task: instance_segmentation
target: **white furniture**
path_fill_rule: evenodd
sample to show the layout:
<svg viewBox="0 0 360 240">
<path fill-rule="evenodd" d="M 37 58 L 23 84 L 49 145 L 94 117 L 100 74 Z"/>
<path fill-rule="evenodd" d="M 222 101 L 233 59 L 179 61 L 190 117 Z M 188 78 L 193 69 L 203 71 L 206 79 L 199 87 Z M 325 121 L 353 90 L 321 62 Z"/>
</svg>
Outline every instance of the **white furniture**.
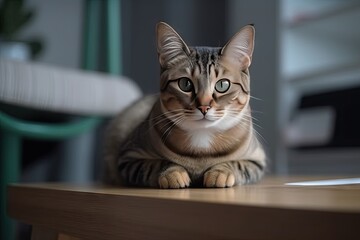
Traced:
<svg viewBox="0 0 360 240">
<path fill-rule="evenodd" d="M 57 67 L 43 64 L 10 60 L 0 59 L 0 101 L 10 104 L 32 108 L 40 110 L 53 111 L 61 113 L 80 115 L 112 116 L 117 113 L 140 96 L 141 96 L 141 90 L 134 82 L 127 78 L 94 72 Z"/>
</svg>

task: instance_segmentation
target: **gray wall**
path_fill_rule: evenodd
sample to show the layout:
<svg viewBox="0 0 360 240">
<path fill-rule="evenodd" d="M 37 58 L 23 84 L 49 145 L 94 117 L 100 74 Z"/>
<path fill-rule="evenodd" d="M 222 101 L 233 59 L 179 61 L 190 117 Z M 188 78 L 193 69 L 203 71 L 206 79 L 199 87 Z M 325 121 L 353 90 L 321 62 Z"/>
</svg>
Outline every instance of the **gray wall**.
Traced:
<svg viewBox="0 0 360 240">
<path fill-rule="evenodd" d="M 151 93 L 158 92 L 159 88 L 159 66 L 157 58 L 155 38 L 155 26 L 160 21 L 164 21 L 171 25 L 183 38 L 189 45 L 199 45 L 220 46 L 225 43 L 225 39 L 226 1 L 210 0 L 197 0 L 199 1 L 187 0 L 180 1 L 174 0 L 155 0 L 151 1 L 145 0 L 136 0 L 138 1 L 125 0 L 122 5 L 123 19 L 124 55 L 124 73 L 136 81 L 141 87 L 145 93 Z"/>
<path fill-rule="evenodd" d="M 29 0 L 25 1 L 27 8 L 35 10 L 35 15 L 32 21 L 22 29 L 19 35 L 23 38 L 35 37 L 40 37 L 43 39 L 44 49 L 36 60 L 42 62 L 68 67 L 76 68 L 80 66 L 82 26 L 83 18 L 83 0 Z"/>
</svg>

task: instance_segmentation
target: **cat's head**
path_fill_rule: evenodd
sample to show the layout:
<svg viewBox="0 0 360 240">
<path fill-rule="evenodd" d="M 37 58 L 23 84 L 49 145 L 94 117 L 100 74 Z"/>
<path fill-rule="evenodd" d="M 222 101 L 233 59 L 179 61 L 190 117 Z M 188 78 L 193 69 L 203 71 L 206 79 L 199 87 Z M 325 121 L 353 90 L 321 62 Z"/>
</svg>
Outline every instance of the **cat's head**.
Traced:
<svg viewBox="0 0 360 240">
<path fill-rule="evenodd" d="M 211 47 L 190 47 L 186 44 L 175 30 L 165 23 L 161 22 L 157 24 L 157 48 L 161 70 L 161 79 L 160 86 L 161 90 L 160 99 L 163 113 L 171 120 L 183 129 L 189 131 L 201 128 L 212 128 L 220 130 L 226 130 L 236 125 L 244 116 L 244 112 L 248 107 L 250 97 L 249 92 L 250 90 L 249 67 L 251 63 L 254 46 L 255 29 L 252 25 L 248 25 L 242 28 L 239 32 L 235 34 L 225 46 L 221 48 Z"/>
</svg>

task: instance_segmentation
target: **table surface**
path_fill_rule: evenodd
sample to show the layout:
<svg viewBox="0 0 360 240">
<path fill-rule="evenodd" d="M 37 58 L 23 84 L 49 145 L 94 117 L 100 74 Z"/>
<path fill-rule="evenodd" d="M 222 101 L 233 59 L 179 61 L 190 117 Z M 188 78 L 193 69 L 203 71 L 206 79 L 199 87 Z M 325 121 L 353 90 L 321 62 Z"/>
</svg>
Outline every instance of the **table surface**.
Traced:
<svg viewBox="0 0 360 240">
<path fill-rule="evenodd" d="M 8 209 L 10 216 L 29 224 L 53 229 L 78 237 L 90 239 L 116 239 L 120 237 L 124 239 L 193 239 L 197 238 L 218 239 L 290 239 L 335 239 L 339 238 L 344 239 L 355 236 L 354 229 L 360 227 L 360 185 L 324 186 L 289 186 L 284 183 L 313 180 L 328 179 L 330 177 L 268 177 L 257 184 L 221 189 L 206 189 L 202 188 L 171 190 L 135 188 L 122 188 L 97 185 L 35 184 L 16 184 L 9 187 L 8 202 Z"/>
</svg>

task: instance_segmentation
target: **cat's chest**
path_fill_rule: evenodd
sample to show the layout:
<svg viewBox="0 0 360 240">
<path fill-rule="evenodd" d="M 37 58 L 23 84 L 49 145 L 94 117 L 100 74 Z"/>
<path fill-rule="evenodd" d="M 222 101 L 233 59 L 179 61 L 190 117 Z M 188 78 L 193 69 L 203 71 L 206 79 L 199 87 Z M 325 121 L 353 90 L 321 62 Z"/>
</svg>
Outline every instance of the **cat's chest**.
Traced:
<svg viewBox="0 0 360 240">
<path fill-rule="evenodd" d="M 215 134 L 213 131 L 207 130 L 201 129 L 203 130 L 197 130 L 188 132 L 187 135 L 187 142 L 190 148 L 201 149 L 209 149 L 214 143 L 215 138 Z"/>
</svg>

